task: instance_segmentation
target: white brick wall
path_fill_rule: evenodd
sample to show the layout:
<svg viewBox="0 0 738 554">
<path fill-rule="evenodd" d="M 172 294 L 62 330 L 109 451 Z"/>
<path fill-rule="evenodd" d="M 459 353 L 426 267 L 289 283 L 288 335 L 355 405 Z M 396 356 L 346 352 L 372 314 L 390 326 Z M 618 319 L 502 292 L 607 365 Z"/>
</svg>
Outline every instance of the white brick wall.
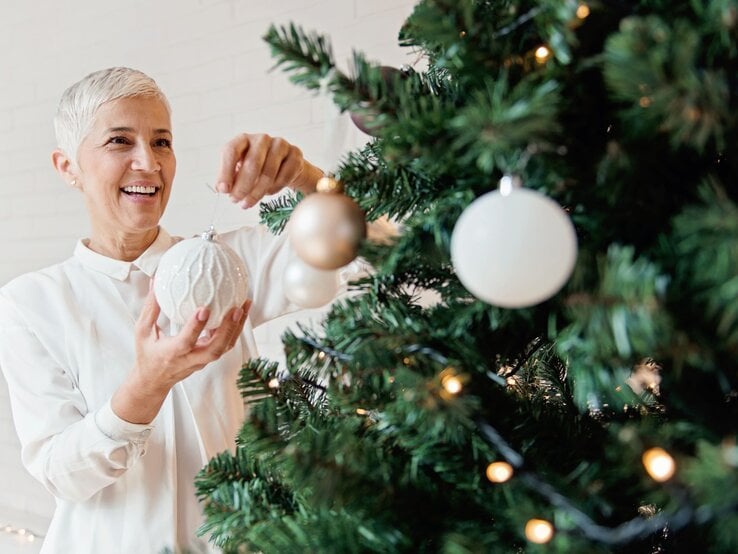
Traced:
<svg viewBox="0 0 738 554">
<path fill-rule="evenodd" d="M 33 2 L 4 2 L 0 8 L 0 281 L 0 286 L 17 275 L 63 259 L 70 253 L 77 238 L 89 232 L 81 197 L 56 176 L 49 160 L 54 143 L 52 119 L 58 97 L 66 86 L 95 69 L 116 65 L 134 66 L 152 75 L 168 95 L 173 107 L 173 124 L 179 165 L 176 186 L 163 222 L 170 232 L 189 236 L 209 225 L 215 196 L 205 188 L 215 177 L 220 146 L 238 131 L 263 132 L 288 139 L 302 148 L 307 158 L 328 169 L 334 167 L 343 152 L 367 139 L 345 119 L 332 119 L 324 101 L 294 86 L 282 71 L 269 71 L 274 62 L 261 38 L 270 23 L 294 22 L 331 37 L 339 65 L 344 68 L 353 48 L 364 52 L 372 60 L 395 66 L 416 61 L 414 55 L 397 47 L 396 39 L 401 23 L 412 10 L 412 0 L 169 0 L 118 3 L 95 0 L 37 0 Z M 5 383 L 0 378 L 0 525 L 28 526 L 42 533 L 53 508 L 53 501 L 20 465 L 18 444 L 12 426 Z M 223 201 L 217 223 L 221 230 L 256 221 L 258 211 L 243 212 Z M 292 318 L 258 330 L 258 337 L 267 355 L 280 357 L 279 335 Z M 0 526 L 0 552 L 35 552 L 38 542 L 24 546 L 3 534 Z M 315 311 L 299 317 L 316 316 Z"/>
</svg>

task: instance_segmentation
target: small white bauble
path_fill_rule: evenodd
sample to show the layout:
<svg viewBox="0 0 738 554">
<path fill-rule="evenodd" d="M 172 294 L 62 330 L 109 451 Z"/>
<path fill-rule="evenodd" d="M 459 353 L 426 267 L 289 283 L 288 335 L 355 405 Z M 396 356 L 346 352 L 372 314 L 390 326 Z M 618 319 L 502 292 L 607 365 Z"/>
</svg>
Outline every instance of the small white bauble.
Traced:
<svg viewBox="0 0 738 554">
<path fill-rule="evenodd" d="M 180 241 L 171 247 L 161 258 L 154 280 L 154 293 L 163 313 L 174 323 L 180 326 L 185 324 L 199 307 L 209 307 L 210 316 L 206 325 L 207 329 L 218 328 L 228 310 L 236 306 L 241 306 L 247 298 L 248 280 L 245 264 L 232 248 L 216 239 L 216 235 L 212 229 L 197 237 Z"/>
<path fill-rule="evenodd" d="M 322 270 L 309 265 L 298 257 L 294 257 L 286 266 L 283 277 L 283 285 L 285 294 L 292 302 L 304 308 L 316 308 L 324 305 L 334 299 L 339 287 L 338 271 L 332 270 Z"/>
<path fill-rule="evenodd" d="M 574 267 L 577 251 L 576 233 L 569 217 L 557 203 L 536 191 L 524 188 L 516 188 L 504 194 L 497 190 L 479 197 L 466 208 L 456 223 L 451 240 L 451 259 L 460 281 L 475 296 L 493 305 L 506 308 L 522 308 L 537 304 L 553 296 L 567 281 Z"/>
</svg>

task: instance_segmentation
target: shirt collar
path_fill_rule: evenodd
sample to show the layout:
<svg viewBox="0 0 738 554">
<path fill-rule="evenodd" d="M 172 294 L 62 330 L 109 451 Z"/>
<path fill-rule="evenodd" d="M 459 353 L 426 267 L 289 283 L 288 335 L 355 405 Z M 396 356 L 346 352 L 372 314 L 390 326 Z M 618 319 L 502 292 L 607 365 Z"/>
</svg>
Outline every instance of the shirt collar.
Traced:
<svg viewBox="0 0 738 554">
<path fill-rule="evenodd" d="M 173 239 L 161 226 L 155 241 L 135 260 L 130 262 L 114 259 L 95 252 L 88 247 L 89 239 L 82 239 L 78 241 L 74 253 L 75 258 L 85 266 L 117 280 L 123 281 L 127 279 L 133 265 L 137 267 L 149 277 L 153 276 L 162 255 L 172 245 Z"/>
</svg>

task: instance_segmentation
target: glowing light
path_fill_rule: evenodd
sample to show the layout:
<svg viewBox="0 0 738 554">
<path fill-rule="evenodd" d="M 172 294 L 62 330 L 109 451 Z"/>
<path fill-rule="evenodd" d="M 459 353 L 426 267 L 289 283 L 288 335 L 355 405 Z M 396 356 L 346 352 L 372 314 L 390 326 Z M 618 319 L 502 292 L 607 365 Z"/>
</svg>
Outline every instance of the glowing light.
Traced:
<svg viewBox="0 0 738 554">
<path fill-rule="evenodd" d="M 584 19 L 590 15 L 590 9 L 587 4 L 581 3 L 578 7 L 576 11 L 576 16 L 580 19 Z"/>
<path fill-rule="evenodd" d="M 539 63 L 544 63 L 551 57 L 551 52 L 549 48 L 544 45 L 538 47 L 535 51 L 535 55 L 536 59 Z"/>
<path fill-rule="evenodd" d="M 651 104 L 651 98 L 647 96 L 644 96 L 640 98 L 639 103 L 640 107 L 644 108 L 648 108 Z"/>
<path fill-rule="evenodd" d="M 668 452 L 659 447 L 654 447 L 644 452 L 642 458 L 642 462 L 646 470 L 652 479 L 658 482 L 664 482 L 669 480 L 674 474 L 676 470 L 676 465 L 674 460 Z"/>
<path fill-rule="evenodd" d="M 368 410 L 361 408 L 357 408 L 356 410 L 356 414 L 359 415 L 363 415 L 361 416 L 367 415 L 369 414 Z"/>
<path fill-rule="evenodd" d="M 442 380 L 442 385 L 447 392 L 451 394 L 458 394 L 462 390 L 463 386 L 461 380 L 457 376 L 453 375 L 446 375 Z"/>
<path fill-rule="evenodd" d="M 275 389 L 280 387 L 280 382 L 278 378 L 274 377 L 268 383 L 269 388 Z"/>
<path fill-rule="evenodd" d="M 1 531 L 9 535 L 14 535 L 17 541 L 33 542 L 37 538 L 42 537 L 42 535 L 38 535 L 31 531 L 27 529 L 23 528 L 18 528 L 7 524 L 0 527 L 0 531 Z"/>
<path fill-rule="evenodd" d="M 513 468 L 508 462 L 494 462 L 489 464 L 486 470 L 486 475 L 489 481 L 495 483 L 503 483 L 509 480 L 512 476 L 514 472 Z"/>
<path fill-rule="evenodd" d="M 318 357 L 319 360 L 324 360 L 326 356 L 325 352 L 321 352 L 323 351 L 319 352 L 317 357 Z"/>
<path fill-rule="evenodd" d="M 531 519 L 526 523 L 525 530 L 526 538 L 531 542 L 538 544 L 544 544 L 549 542 L 553 538 L 554 532 L 553 525 L 548 521 L 540 519 Z"/>
</svg>

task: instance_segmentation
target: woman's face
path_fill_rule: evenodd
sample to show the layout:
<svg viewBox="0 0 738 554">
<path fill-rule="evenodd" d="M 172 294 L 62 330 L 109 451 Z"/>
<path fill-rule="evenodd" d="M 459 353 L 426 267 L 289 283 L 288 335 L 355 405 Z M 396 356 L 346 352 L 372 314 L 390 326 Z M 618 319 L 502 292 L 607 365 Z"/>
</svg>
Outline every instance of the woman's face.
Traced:
<svg viewBox="0 0 738 554">
<path fill-rule="evenodd" d="M 84 193 L 94 232 L 112 237 L 141 233 L 156 228 L 168 202 L 177 162 L 172 148 L 171 126 L 169 113 L 160 99 L 150 96 L 139 96 L 114 100 L 101 105 L 94 117 L 92 127 L 78 149 L 77 185 Z"/>
</svg>

